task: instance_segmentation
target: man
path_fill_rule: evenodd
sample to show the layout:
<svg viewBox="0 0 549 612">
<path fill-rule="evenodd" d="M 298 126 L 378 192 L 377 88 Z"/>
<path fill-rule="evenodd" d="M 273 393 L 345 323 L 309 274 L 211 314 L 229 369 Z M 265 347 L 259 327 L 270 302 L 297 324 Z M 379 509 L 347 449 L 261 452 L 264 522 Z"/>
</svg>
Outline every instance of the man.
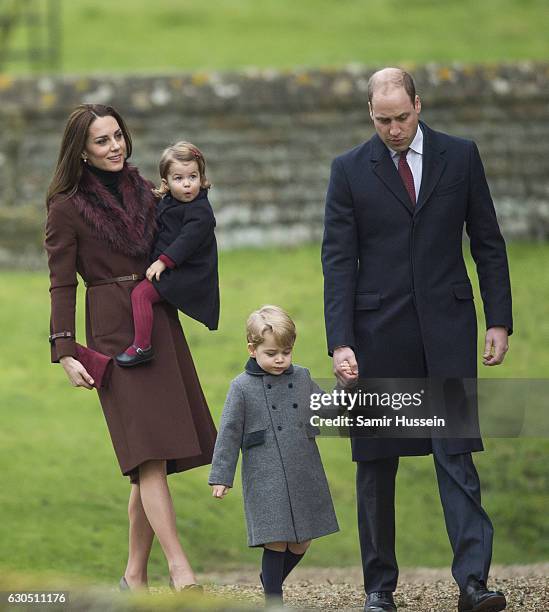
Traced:
<svg viewBox="0 0 549 612">
<path fill-rule="evenodd" d="M 345 384 L 357 376 L 372 378 L 476 378 L 477 330 L 472 288 L 462 256 L 462 233 L 465 226 L 479 277 L 487 328 L 483 364 L 490 367 L 501 363 L 507 350 L 508 335 L 512 333 L 511 296 L 507 257 L 478 150 L 473 142 L 436 132 L 419 120 L 421 105 L 412 77 L 401 69 L 387 68 L 374 73 L 368 84 L 369 112 L 377 133 L 372 139 L 334 159 L 327 195 L 322 257 L 325 285 L 325 316 L 329 354 L 333 355 L 334 373 Z M 398 569 L 395 553 L 394 492 L 399 456 L 433 454 L 446 525 L 454 556 L 452 573 L 460 589 L 458 611 L 503 610 L 507 605 L 503 593 L 489 591 L 486 586 L 492 551 L 493 527 L 480 502 L 480 482 L 470 452 L 482 450 L 481 438 L 419 438 L 393 439 L 353 437 L 352 456 L 357 463 L 357 496 L 359 532 L 368 612 L 396 611 L 392 594 L 397 585 Z"/>
</svg>

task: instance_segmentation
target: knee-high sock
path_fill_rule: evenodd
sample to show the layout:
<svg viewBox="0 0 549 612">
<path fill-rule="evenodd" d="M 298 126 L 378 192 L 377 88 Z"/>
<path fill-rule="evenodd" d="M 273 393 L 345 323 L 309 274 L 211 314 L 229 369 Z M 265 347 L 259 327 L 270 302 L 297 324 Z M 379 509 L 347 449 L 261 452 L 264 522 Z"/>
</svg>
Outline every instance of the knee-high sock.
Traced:
<svg viewBox="0 0 549 612">
<path fill-rule="evenodd" d="M 151 344 L 151 339 L 153 320 L 153 304 L 162 300 L 162 299 L 151 282 L 146 279 L 138 284 L 132 291 L 131 296 L 134 324 L 134 336 L 133 345 L 142 348 L 148 348 Z M 136 351 L 131 345 L 125 352 L 130 355 L 135 355 Z"/>
<path fill-rule="evenodd" d="M 291 572 L 298 564 L 302 559 L 306 553 L 298 554 L 294 553 L 288 548 L 285 552 L 285 556 L 283 574 L 282 581 L 284 581 Z"/>
<path fill-rule="evenodd" d="M 282 587 L 285 557 L 285 553 L 264 548 L 262 560 L 262 578 L 265 594 L 271 596 L 271 595 L 280 596 L 282 595 Z"/>
</svg>

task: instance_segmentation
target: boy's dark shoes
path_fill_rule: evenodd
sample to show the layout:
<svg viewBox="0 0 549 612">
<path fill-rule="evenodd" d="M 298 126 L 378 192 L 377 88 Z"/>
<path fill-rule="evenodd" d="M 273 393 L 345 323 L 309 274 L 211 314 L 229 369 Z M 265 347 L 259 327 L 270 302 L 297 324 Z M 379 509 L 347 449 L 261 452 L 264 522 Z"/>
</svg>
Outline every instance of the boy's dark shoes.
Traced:
<svg viewBox="0 0 549 612">
<path fill-rule="evenodd" d="M 373 592 L 368 594 L 364 608 L 364 612 L 397 612 L 397 608 L 394 602 L 392 592 Z"/>
<path fill-rule="evenodd" d="M 499 591 L 489 591 L 484 582 L 472 578 L 468 583 L 465 589 L 461 591 L 458 602 L 458 612 L 499 612 L 506 608 L 506 599 L 504 594 Z"/>
<path fill-rule="evenodd" d="M 120 354 L 115 357 L 116 362 L 122 367 L 132 367 L 150 361 L 154 358 L 154 353 L 152 345 L 146 349 L 144 349 L 132 345 L 135 351 L 135 355 L 129 355 L 128 353 L 124 352 Z"/>
</svg>

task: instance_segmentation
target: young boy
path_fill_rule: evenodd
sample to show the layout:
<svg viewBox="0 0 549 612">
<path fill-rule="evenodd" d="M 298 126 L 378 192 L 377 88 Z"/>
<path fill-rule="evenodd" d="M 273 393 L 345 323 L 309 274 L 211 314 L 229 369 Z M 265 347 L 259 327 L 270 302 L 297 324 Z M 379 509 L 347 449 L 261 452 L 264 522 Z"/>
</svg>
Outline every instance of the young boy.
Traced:
<svg viewBox="0 0 549 612">
<path fill-rule="evenodd" d="M 310 424 L 310 394 L 319 391 L 307 369 L 292 363 L 292 352 L 296 336 L 295 325 L 287 313 L 277 306 L 265 306 L 250 315 L 247 322 L 247 345 L 250 356 L 243 373 L 232 381 L 223 411 L 209 478 L 213 496 L 221 500 L 232 486 L 239 452 L 242 448 L 242 484 L 249 546 L 263 546 L 261 582 L 267 599 L 282 603 L 282 583 L 303 557 L 312 539 L 339 531 L 328 485 L 315 439 L 320 430 Z"/>
</svg>

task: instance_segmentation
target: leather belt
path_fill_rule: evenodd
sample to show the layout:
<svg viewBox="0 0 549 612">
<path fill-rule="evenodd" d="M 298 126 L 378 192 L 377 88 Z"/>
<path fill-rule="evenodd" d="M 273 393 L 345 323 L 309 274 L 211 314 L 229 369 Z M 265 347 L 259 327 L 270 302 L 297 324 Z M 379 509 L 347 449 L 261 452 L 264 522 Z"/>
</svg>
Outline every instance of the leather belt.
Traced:
<svg viewBox="0 0 549 612">
<path fill-rule="evenodd" d="M 143 280 L 146 276 L 142 274 L 133 274 L 129 275 L 93 281 L 84 283 L 86 287 L 91 287 L 99 285 L 107 284 L 111 284 L 119 282 L 123 282 Z"/>
</svg>

